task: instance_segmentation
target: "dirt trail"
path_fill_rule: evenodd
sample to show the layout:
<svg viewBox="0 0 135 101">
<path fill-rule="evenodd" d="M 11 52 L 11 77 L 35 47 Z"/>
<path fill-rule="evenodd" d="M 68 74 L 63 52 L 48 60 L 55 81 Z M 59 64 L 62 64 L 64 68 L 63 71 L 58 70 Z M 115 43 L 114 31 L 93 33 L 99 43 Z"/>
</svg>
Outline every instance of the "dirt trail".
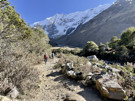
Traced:
<svg viewBox="0 0 135 101">
<path fill-rule="evenodd" d="M 70 80 L 66 78 L 62 75 L 60 74 L 62 73 L 58 72 L 60 71 L 53 68 L 56 63 L 58 62 L 58 58 L 54 58 L 56 59 L 50 60 L 45 66 L 44 62 L 40 64 L 35 66 L 34 68 L 38 68 L 37 69 L 40 73 L 40 80 L 41 82 L 40 87 L 36 93 L 35 91 L 35 97 L 28 101 L 63 101 L 63 98 L 65 98 L 67 94 L 76 94 L 82 97 L 87 101 L 102 101 L 100 97 L 97 95 L 95 91 L 87 87 L 81 87 L 76 81 Z"/>
</svg>

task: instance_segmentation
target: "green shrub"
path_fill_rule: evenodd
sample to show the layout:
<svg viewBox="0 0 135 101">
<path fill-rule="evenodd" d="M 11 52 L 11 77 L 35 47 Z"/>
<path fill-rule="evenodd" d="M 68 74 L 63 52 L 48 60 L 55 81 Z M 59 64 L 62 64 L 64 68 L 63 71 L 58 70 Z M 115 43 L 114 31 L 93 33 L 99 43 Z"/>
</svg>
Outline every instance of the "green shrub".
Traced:
<svg viewBox="0 0 135 101">
<path fill-rule="evenodd" d="M 97 54 L 99 49 L 98 45 L 92 41 L 88 41 L 84 48 L 83 47 L 82 54 L 89 56 L 87 55 Z"/>
</svg>

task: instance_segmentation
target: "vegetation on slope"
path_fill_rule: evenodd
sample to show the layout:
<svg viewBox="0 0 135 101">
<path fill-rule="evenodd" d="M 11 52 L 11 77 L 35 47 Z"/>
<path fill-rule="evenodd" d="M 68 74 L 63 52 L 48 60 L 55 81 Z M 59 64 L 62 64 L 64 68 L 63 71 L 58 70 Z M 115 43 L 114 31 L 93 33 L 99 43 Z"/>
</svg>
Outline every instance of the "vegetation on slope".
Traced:
<svg viewBox="0 0 135 101">
<path fill-rule="evenodd" d="M 111 38 L 111 41 L 106 44 L 102 44 L 102 42 L 98 47 L 93 41 L 87 42 L 87 43 L 85 47 L 83 49 L 81 53 L 82 55 L 87 56 L 94 54 L 95 54 L 99 57 L 103 59 L 116 61 L 123 62 L 135 62 L 135 52 L 134 54 L 135 46 L 135 27 L 130 27 L 130 28 L 123 32 L 121 35 L 120 39 L 115 36 Z"/>
<path fill-rule="evenodd" d="M 97 44 L 92 41 L 87 42 L 87 43 L 83 49 L 79 49 L 79 51 L 63 49 L 59 48 L 60 49 L 55 49 L 54 52 L 58 54 L 56 55 L 61 58 L 57 65 L 55 66 L 58 68 L 64 68 L 64 67 L 67 63 L 71 63 L 76 68 L 72 69 L 76 72 L 74 72 L 71 70 L 73 73 L 82 73 L 84 77 L 89 75 L 89 74 L 97 72 L 102 76 L 104 75 L 104 73 L 114 77 L 117 81 L 118 83 L 126 93 L 126 99 L 124 100 L 128 100 L 128 98 L 134 98 L 135 100 L 135 69 L 134 64 L 135 60 L 135 56 L 134 52 L 135 48 L 135 29 L 133 26 L 122 33 L 120 39 L 116 37 L 117 36 L 112 37 L 111 41 L 106 44 L 102 44 L 102 43 L 98 46 Z M 84 58 L 87 57 L 85 56 L 90 56 L 93 55 L 97 55 L 100 59 L 104 59 L 103 60 L 99 60 L 93 61 L 88 60 L 88 58 Z M 80 56 L 84 56 L 85 57 L 80 57 Z M 104 60 L 108 60 L 109 61 L 104 61 Z M 87 81 L 91 82 L 90 80 Z M 66 71 L 67 73 L 69 72 L 67 71 Z M 99 73 L 100 71 L 101 73 L 101 74 Z M 90 63 L 87 62 L 89 61 Z M 131 62 L 133 63 L 128 63 Z"/>
<path fill-rule="evenodd" d="M 15 85 L 18 88 L 19 92 L 23 94 L 26 89 L 27 89 L 29 92 L 30 88 L 35 87 L 36 83 L 36 82 L 38 79 L 38 73 L 35 71 L 37 70 L 32 69 L 32 64 L 38 63 L 43 58 L 43 54 L 50 51 L 50 45 L 48 44 L 49 40 L 48 36 L 47 36 L 41 28 L 40 26 L 39 26 L 32 28 L 25 23 L 25 22 L 15 10 L 14 7 L 10 6 L 8 1 L 4 0 L 1 0 L 0 3 L 0 86 L 0 93 L 4 95 L 7 95 Z"/>
</svg>

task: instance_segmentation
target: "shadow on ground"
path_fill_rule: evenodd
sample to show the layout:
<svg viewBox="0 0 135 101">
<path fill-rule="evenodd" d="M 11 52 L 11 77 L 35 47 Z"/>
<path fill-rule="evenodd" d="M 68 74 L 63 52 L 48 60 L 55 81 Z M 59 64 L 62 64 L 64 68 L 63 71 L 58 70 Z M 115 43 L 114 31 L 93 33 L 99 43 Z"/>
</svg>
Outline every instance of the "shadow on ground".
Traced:
<svg viewBox="0 0 135 101">
<path fill-rule="evenodd" d="M 45 76 L 47 77 L 51 77 L 49 76 L 53 77 L 60 76 L 62 74 L 59 72 L 53 72 L 48 75 Z"/>
<path fill-rule="evenodd" d="M 80 86 L 80 88 L 84 89 L 76 94 L 78 94 L 83 97 L 86 101 L 106 101 L 104 100 L 103 99 L 100 95 L 98 91 L 92 88 L 88 87 L 86 87 L 76 80 L 72 80 L 72 79 L 66 77 L 58 71 L 57 72 L 53 72 L 48 75 L 47 76 L 47 77 L 52 76 L 52 77 L 56 77 L 54 80 L 54 81 L 62 83 L 64 87 L 71 91 L 73 90 L 69 88 L 72 86 L 75 87 L 73 88 Z"/>
</svg>

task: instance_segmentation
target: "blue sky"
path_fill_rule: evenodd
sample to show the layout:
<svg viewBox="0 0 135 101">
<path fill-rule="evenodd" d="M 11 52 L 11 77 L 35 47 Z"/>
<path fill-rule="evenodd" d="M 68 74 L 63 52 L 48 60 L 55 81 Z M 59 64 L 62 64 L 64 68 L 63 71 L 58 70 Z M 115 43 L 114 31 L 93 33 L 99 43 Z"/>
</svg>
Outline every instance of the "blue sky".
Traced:
<svg viewBox="0 0 135 101">
<path fill-rule="evenodd" d="M 16 10 L 26 22 L 31 24 L 35 22 L 43 20 L 48 17 L 55 15 L 57 13 L 61 13 L 59 14 L 63 13 L 66 14 L 78 11 L 82 11 L 88 9 L 97 7 L 98 5 L 107 4 L 105 3 L 112 4 L 110 3 L 117 1 L 115 0 L 10 0 L 8 1 L 12 4 L 10 5 L 14 5 Z"/>
</svg>

